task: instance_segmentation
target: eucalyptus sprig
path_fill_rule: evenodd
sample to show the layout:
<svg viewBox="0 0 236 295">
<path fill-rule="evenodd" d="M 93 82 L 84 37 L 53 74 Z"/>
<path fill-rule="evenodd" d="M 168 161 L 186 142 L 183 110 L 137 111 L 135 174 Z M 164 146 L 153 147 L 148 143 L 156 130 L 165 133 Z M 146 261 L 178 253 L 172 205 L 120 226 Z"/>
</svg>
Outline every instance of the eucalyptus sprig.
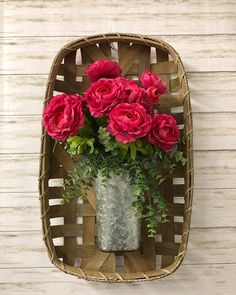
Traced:
<svg viewBox="0 0 236 295">
<path fill-rule="evenodd" d="M 154 237 L 157 232 L 157 216 L 161 216 L 162 222 L 168 222 L 168 211 L 165 200 L 161 195 L 160 190 L 161 184 L 165 181 L 164 172 L 172 173 L 179 161 L 184 166 L 186 160 L 176 146 L 171 152 L 167 153 L 158 148 L 150 150 L 148 154 L 145 148 L 145 142 L 140 142 L 135 144 L 136 149 L 135 156 L 131 157 L 132 151 L 131 144 L 127 145 L 127 153 L 121 157 L 120 155 L 123 150 L 122 144 L 116 142 L 101 126 L 99 129 L 99 144 L 104 145 L 104 150 L 98 150 L 94 145 L 94 141 L 86 138 L 82 140 L 77 137 L 70 138 L 66 147 L 71 156 L 82 153 L 80 160 L 75 162 L 73 168 L 67 172 L 68 177 L 64 182 L 64 186 L 63 203 L 68 202 L 74 198 L 86 199 L 88 192 L 93 186 L 99 171 L 102 177 L 102 185 L 106 186 L 110 178 L 111 172 L 120 175 L 125 171 L 128 173 L 133 197 L 132 205 L 138 218 L 142 218 L 146 220 L 148 229 L 149 236 Z"/>
</svg>

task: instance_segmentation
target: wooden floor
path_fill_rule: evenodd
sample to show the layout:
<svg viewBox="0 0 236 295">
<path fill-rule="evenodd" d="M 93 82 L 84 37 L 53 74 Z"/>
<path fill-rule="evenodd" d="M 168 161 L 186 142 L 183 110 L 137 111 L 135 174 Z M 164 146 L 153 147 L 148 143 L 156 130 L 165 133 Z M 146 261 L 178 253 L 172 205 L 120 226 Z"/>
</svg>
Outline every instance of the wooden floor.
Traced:
<svg viewBox="0 0 236 295">
<path fill-rule="evenodd" d="M 203 295 L 207 294 L 222 295 L 235 294 L 236 279 L 236 119 L 236 0 L 192 0 L 188 1 L 122 0 L 85 1 L 79 0 L 42 1 L 32 0 L 0 1 L 1 30 L 0 47 L 0 159 L 1 171 L 0 194 L 0 295 L 29 294 L 86 294 L 90 295 L 127 294 Z M 65 274 L 54 268 L 49 261 L 42 239 L 37 184 L 39 161 L 40 127 L 41 113 L 47 75 L 53 59 L 58 50 L 68 42 L 82 36 L 106 32 L 122 32 L 139 33 L 162 38 L 177 49 L 185 65 L 190 86 L 193 110 L 195 162 L 195 186 L 192 225 L 191 234 L 187 254 L 182 266 L 172 275 L 159 281 L 131 284 L 108 284 L 83 281 Z"/>
</svg>

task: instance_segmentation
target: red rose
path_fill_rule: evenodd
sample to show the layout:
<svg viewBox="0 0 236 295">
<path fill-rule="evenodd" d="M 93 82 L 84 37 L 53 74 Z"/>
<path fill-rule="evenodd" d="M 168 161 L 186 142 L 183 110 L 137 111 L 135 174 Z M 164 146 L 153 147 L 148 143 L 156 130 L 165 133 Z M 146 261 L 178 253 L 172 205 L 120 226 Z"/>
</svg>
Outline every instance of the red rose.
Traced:
<svg viewBox="0 0 236 295">
<path fill-rule="evenodd" d="M 107 130 L 113 135 L 118 142 L 126 143 L 133 142 L 137 139 L 146 136 L 150 130 L 151 126 L 151 119 L 143 106 L 137 103 L 130 103 L 132 104 L 125 103 L 121 103 L 115 108 L 110 112 L 109 117 Z"/>
<path fill-rule="evenodd" d="M 147 71 L 144 71 L 142 75 L 140 76 L 140 80 L 142 84 L 142 86 L 146 89 L 148 89 L 150 87 L 156 87 L 158 90 L 159 94 L 164 94 L 166 92 L 167 88 L 166 89 L 166 84 L 162 82 L 161 81 L 160 77 L 151 72 Z"/>
<path fill-rule="evenodd" d="M 83 98 L 76 94 L 70 95 L 64 94 L 57 95 L 52 98 L 49 103 L 45 108 L 43 114 L 43 124 L 46 131 L 48 135 L 57 140 L 61 141 L 65 141 L 69 136 L 76 135 L 79 129 L 83 126 L 84 120 L 84 116 L 82 110 L 82 104 Z"/>
<path fill-rule="evenodd" d="M 124 102 L 131 103 L 142 103 L 144 99 L 144 89 L 139 87 L 137 83 L 133 80 L 128 79 L 123 77 L 119 77 L 115 79 L 115 80 L 122 85 L 124 93 Z"/>
<path fill-rule="evenodd" d="M 160 97 L 159 99 L 160 94 L 157 88 L 153 86 L 152 86 L 147 89 L 146 90 L 146 100 L 151 104 L 158 104 L 160 101 Z"/>
<path fill-rule="evenodd" d="M 121 85 L 117 83 L 114 79 L 108 79 L 102 78 L 97 81 L 90 86 L 85 93 L 85 97 L 90 111 L 91 115 L 95 117 L 101 117 L 106 114 L 110 114 L 109 113 L 116 105 L 122 101 L 123 101 L 123 89 Z"/>
<path fill-rule="evenodd" d="M 115 80 L 123 86 L 124 96 L 124 102 L 131 103 L 138 103 L 140 104 L 146 109 L 147 113 L 151 115 L 152 117 L 154 114 L 154 110 L 152 105 L 147 101 L 146 96 L 145 90 L 143 88 L 139 87 L 137 83 L 133 80 L 128 79 L 123 77 L 119 77 L 115 79 Z"/>
<path fill-rule="evenodd" d="M 158 114 L 153 118 L 152 122 L 152 126 L 151 130 L 148 135 L 148 141 L 152 144 L 157 146 L 168 152 L 172 150 L 173 146 L 178 142 L 179 136 L 179 131 L 178 126 L 176 121 L 171 115 L 163 114 Z"/>
<path fill-rule="evenodd" d="M 118 63 L 114 61 L 110 60 L 98 60 L 96 61 L 88 66 L 88 67 L 85 71 L 86 74 L 89 78 L 91 82 L 95 82 L 101 78 L 114 78 L 118 77 L 121 73 L 122 70 Z"/>
</svg>

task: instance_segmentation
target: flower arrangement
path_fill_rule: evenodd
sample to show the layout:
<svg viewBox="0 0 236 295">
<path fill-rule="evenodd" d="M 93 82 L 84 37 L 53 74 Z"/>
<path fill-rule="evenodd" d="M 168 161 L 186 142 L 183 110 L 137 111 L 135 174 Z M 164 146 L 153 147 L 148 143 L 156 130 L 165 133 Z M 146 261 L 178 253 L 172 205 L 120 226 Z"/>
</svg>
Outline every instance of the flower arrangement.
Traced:
<svg viewBox="0 0 236 295">
<path fill-rule="evenodd" d="M 77 197 L 86 199 L 88 192 L 94 184 L 95 179 L 100 171 L 102 178 L 102 183 L 105 187 L 111 172 L 121 175 L 125 170 L 128 174 L 133 195 L 132 205 L 138 217 L 146 219 L 149 236 L 155 236 L 158 220 L 156 215 L 161 215 L 163 222 L 167 222 L 168 211 L 166 203 L 160 193 L 160 186 L 167 176 L 174 171 L 177 161 L 184 165 L 186 160 L 178 149 L 178 144 L 180 140 L 179 129 L 176 121 L 172 115 L 158 113 L 160 98 L 167 90 L 166 84 L 161 81 L 160 77 L 149 71 L 144 71 L 137 81 L 120 76 L 122 71 L 121 67 L 117 62 L 109 60 L 98 60 L 88 66 L 85 72 L 89 79 L 91 84 L 82 96 L 77 94 L 70 95 L 65 93 L 54 96 L 44 110 L 43 115 L 43 124 L 46 131 L 53 139 L 62 144 L 71 157 L 79 156 L 79 160 L 74 162 L 73 168 L 67 172 L 68 178 L 64 180 L 64 187 L 63 202 L 66 203 Z"/>
</svg>

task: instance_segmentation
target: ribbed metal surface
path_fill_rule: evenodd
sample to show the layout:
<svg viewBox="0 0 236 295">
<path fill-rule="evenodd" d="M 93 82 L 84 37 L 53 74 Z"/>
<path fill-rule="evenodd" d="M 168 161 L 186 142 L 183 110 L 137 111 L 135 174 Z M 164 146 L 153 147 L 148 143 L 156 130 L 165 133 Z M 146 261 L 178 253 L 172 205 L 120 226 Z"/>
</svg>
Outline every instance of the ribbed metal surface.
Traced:
<svg viewBox="0 0 236 295">
<path fill-rule="evenodd" d="M 110 178 L 106 186 L 101 184 L 102 176 L 99 174 L 96 181 L 96 193 L 97 215 L 98 245 L 101 250 L 106 251 L 129 251 L 138 249 L 140 240 L 140 220 L 136 217 L 134 209 L 132 206 L 132 193 L 127 174 L 119 175 L 112 173 Z"/>
</svg>

